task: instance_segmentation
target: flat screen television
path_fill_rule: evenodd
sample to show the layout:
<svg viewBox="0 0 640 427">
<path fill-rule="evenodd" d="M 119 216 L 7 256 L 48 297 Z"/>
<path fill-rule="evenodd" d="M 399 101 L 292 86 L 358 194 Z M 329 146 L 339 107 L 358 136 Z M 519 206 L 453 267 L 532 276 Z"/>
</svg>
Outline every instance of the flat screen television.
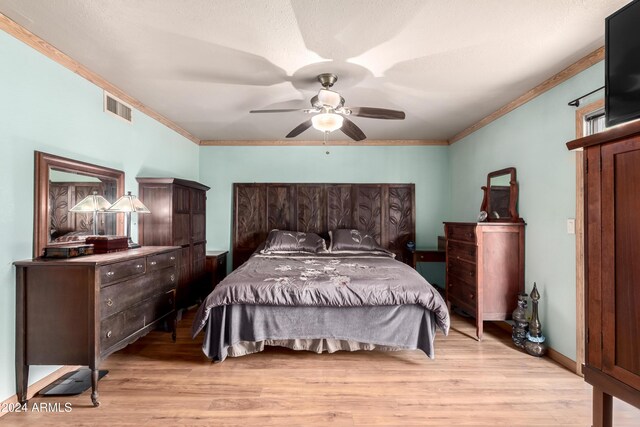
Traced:
<svg viewBox="0 0 640 427">
<path fill-rule="evenodd" d="M 640 118 L 640 0 L 636 0 L 606 18 L 605 29 L 605 113 L 607 127 L 612 126 Z"/>
</svg>

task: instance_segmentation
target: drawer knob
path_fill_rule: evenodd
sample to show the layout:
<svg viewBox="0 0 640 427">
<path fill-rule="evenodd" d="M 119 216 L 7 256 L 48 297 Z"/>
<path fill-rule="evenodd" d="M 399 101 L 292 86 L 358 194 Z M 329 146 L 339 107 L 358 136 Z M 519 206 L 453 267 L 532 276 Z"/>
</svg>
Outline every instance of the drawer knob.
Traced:
<svg viewBox="0 0 640 427">
<path fill-rule="evenodd" d="M 109 307 L 113 306 L 113 300 L 110 298 L 109 298 L 106 303 Z"/>
<path fill-rule="evenodd" d="M 469 232 L 467 234 L 466 232 L 466 236 L 469 238 L 472 238 L 473 237 L 473 233 Z"/>
<path fill-rule="evenodd" d="M 474 298 L 474 294 L 469 293 L 471 294 L 469 294 L 469 299 L 473 300 Z"/>
<path fill-rule="evenodd" d="M 172 261 L 173 261 L 177 258 L 175 256 L 171 256 L 170 259 Z"/>
<path fill-rule="evenodd" d="M 175 276 L 176 275 L 172 274 L 170 276 L 170 281 L 173 282 L 175 281 Z"/>
<path fill-rule="evenodd" d="M 110 277 L 114 276 L 115 272 L 111 271 L 107 272 L 106 275 Z"/>
<path fill-rule="evenodd" d="M 151 261 L 150 263 L 151 265 L 155 265 L 158 263 L 155 261 Z"/>
<path fill-rule="evenodd" d="M 451 283 L 449 283 L 449 287 L 452 288 L 455 286 Z"/>
<path fill-rule="evenodd" d="M 137 264 L 136 267 L 138 269 L 142 268 L 144 266 L 141 264 Z"/>
<path fill-rule="evenodd" d="M 469 276 L 473 276 L 474 274 L 474 272 L 470 271 L 469 274 Z"/>
<path fill-rule="evenodd" d="M 109 338 L 111 338 L 112 334 L 112 331 L 110 330 L 106 333 L 106 337 Z"/>
</svg>

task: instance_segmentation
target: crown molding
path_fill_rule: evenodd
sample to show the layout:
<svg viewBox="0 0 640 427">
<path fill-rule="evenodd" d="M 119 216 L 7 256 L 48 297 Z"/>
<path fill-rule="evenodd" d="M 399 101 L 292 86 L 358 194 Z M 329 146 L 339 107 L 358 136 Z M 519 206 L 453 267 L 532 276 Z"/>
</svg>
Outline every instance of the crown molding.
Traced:
<svg viewBox="0 0 640 427">
<path fill-rule="evenodd" d="M 0 14 L 0 29 L 26 44 L 54 61 L 106 91 L 117 97 L 137 110 L 147 115 L 196 144 L 200 144 L 200 139 L 190 133 L 170 120 L 126 93 L 97 74 L 93 72 L 58 49 L 1 13 Z"/>
<path fill-rule="evenodd" d="M 321 140 L 316 141 L 296 140 L 202 140 L 200 143 L 201 146 L 445 146 L 449 143 L 444 140 L 365 140 L 361 141 L 345 140 L 334 140 L 325 142 Z"/>
<path fill-rule="evenodd" d="M 449 139 L 449 144 L 452 144 L 471 134 L 490 123 L 494 121 L 551 89 L 604 59 L 604 47 L 600 47 L 594 51 L 527 92 L 476 123 L 463 130 Z"/>
</svg>

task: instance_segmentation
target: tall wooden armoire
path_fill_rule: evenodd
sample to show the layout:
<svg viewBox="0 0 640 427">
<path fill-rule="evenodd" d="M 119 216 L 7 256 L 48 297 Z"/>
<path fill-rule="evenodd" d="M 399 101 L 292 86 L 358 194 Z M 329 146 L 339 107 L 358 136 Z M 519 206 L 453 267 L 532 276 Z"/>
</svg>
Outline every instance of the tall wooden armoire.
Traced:
<svg viewBox="0 0 640 427">
<path fill-rule="evenodd" d="M 165 246 L 180 246 L 179 280 L 177 289 L 176 304 L 177 308 L 185 308 L 195 304 L 200 294 L 199 289 L 205 274 L 206 248 L 206 192 L 210 187 L 197 182 L 175 178 L 140 178 L 136 178 L 139 183 L 139 198 L 149 209 L 152 213 L 139 215 L 139 241 L 140 245 Z"/>
<path fill-rule="evenodd" d="M 586 363 L 583 369 L 585 380 L 593 386 L 593 426 L 612 426 L 612 396 L 620 399 L 640 408 L 640 120 L 567 143 L 569 149 L 584 148 L 585 193 L 586 319 Z"/>
</svg>

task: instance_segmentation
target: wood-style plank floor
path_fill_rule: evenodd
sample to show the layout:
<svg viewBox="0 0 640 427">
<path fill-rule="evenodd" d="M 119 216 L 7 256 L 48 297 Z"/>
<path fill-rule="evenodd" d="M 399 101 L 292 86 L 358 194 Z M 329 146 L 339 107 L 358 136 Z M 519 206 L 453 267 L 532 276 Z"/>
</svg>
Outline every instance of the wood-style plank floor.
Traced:
<svg viewBox="0 0 640 427">
<path fill-rule="evenodd" d="M 466 319 L 454 316 L 452 331 L 447 338 L 438 333 L 435 360 L 430 360 L 420 351 L 317 354 L 273 348 L 259 354 L 229 359 L 219 364 L 212 364 L 202 354 L 200 346 L 202 336 L 192 341 L 189 334 L 193 314 L 191 310 L 179 324 L 178 341 L 174 345 L 168 333 L 156 331 L 108 358 L 102 366 L 111 372 L 99 383 L 101 407 L 91 407 L 89 392 L 73 397 L 36 397 L 29 402 L 71 403 L 73 409 L 67 413 L 11 413 L 0 418 L 1 425 L 74 426 L 201 426 L 239 425 L 248 426 L 286 425 L 301 426 L 332 423 L 338 425 L 426 425 L 445 426 L 464 425 L 521 426 L 591 426 L 591 389 L 582 379 L 549 360 L 531 357 L 512 346 L 509 335 L 488 323 L 483 342 L 473 340 L 474 326 Z M 616 401 L 614 426 L 640 426 L 640 411 Z"/>
</svg>

